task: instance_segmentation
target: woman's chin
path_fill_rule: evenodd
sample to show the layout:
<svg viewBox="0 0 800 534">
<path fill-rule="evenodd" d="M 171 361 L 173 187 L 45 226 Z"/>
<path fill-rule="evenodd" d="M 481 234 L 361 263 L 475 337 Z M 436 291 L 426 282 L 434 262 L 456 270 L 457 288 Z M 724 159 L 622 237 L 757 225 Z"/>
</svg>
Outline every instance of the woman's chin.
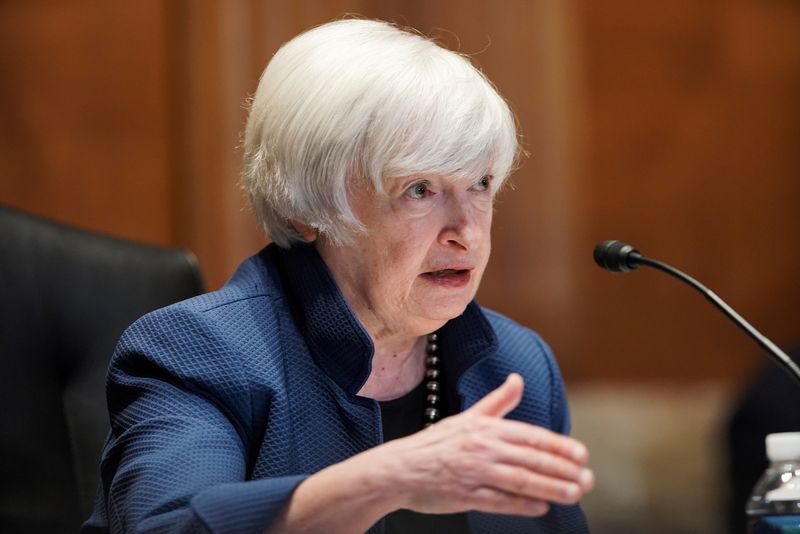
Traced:
<svg viewBox="0 0 800 534">
<path fill-rule="evenodd" d="M 427 319 L 423 322 L 427 323 L 425 329 L 429 332 L 434 331 L 440 328 L 449 321 L 463 314 L 464 311 L 471 300 L 462 298 L 457 300 L 452 298 L 453 302 L 444 302 L 438 301 L 426 309 L 423 316 Z"/>
</svg>

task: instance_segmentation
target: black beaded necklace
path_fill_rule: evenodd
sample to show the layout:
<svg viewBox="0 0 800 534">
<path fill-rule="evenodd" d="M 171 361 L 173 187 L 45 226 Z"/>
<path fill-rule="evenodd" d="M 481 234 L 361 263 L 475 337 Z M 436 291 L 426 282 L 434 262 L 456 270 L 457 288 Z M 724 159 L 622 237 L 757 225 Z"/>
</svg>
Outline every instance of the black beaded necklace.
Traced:
<svg viewBox="0 0 800 534">
<path fill-rule="evenodd" d="M 441 395 L 443 394 L 441 384 L 441 372 L 439 368 L 440 361 L 438 339 L 438 333 L 432 333 L 427 336 L 425 384 L 425 388 L 427 392 L 425 406 L 423 422 L 425 428 L 437 422 L 441 417 Z"/>
</svg>

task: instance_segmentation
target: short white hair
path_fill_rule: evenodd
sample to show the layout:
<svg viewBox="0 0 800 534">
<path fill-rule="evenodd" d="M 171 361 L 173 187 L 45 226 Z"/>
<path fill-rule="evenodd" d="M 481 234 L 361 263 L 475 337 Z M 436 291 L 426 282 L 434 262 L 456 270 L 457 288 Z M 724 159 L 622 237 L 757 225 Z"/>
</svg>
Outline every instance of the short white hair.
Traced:
<svg viewBox="0 0 800 534">
<path fill-rule="evenodd" d="M 275 244 L 286 247 L 303 239 L 290 222 L 298 221 L 341 243 L 348 242 L 352 232 L 364 230 L 348 203 L 348 188 L 354 178 L 369 179 L 379 193 L 383 191 L 384 180 L 428 173 L 450 175 L 476 180 L 490 173 L 496 190 L 514 167 L 518 152 L 515 119 L 508 106 L 485 76 L 464 56 L 445 49 L 425 37 L 382 21 L 349 19 L 328 23 L 301 34 L 282 46 L 267 65 L 251 103 L 244 139 L 244 162 L 242 182 L 260 224 Z"/>
</svg>

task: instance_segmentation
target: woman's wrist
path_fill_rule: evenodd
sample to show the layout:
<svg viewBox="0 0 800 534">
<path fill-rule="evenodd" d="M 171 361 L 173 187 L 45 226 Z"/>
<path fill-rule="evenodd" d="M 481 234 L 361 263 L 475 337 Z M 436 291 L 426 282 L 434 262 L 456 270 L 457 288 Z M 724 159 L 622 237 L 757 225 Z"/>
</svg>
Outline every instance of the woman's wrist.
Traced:
<svg viewBox="0 0 800 534">
<path fill-rule="evenodd" d="M 397 491 L 398 473 L 389 456 L 379 446 L 324 469 L 310 476 L 297 487 L 281 514 L 271 526 L 267 532 L 317 532 L 323 526 L 326 532 L 357 532 L 366 530 L 387 514 L 403 506 L 402 493 Z"/>
</svg>

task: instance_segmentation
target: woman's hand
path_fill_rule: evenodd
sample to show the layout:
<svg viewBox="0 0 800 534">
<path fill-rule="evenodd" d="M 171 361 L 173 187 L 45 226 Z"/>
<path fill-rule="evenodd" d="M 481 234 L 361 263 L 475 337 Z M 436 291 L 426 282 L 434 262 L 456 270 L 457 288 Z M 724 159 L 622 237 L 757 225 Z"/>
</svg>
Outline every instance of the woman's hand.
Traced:
<svg viewBox="0 0 800 534">
<path fill-rule="evenodd" d="M 416 434 L 389 442 L 330 466 L 311 476 L 298 486 L 281 515 L 271 525 L 269 532 L 316 532 L 337 533 L 362 532 L 388 513 L 402 507 L 428 513 L 447 513 L 475 510 L 496 513 L 535 516 L 546 514 L 550 503 L 575 504 L 593 485 L 593 473 L 585 467 L 588 456 L 587 448 L 578 441 L 530 424 L 502 419 L 520 403 L 524 383 L 519 375 L 511 374 L 505 383 L 464 412 L 447 418 Z"/>
<path fill-rule="evenodd" d="M 578 441 L 533 425 L 502 418 L 517 406 L 522 396 L 523 382 L 519 375 L 511 374 L 505 383 L 464 412 L 445 419 L 423 431 L 388 443 L 366 452 L 364 456 L 371 456 L 372 467 L 381 466 L 400 507 L 428 513 L 449 513 L 474 509 L 488 512 L 535 516 L 547 513 L 549 503 L 574 504 L 593 486 L 593 473 L 585 467 L 588 456 L 587 448 Z"/>
</svg>

